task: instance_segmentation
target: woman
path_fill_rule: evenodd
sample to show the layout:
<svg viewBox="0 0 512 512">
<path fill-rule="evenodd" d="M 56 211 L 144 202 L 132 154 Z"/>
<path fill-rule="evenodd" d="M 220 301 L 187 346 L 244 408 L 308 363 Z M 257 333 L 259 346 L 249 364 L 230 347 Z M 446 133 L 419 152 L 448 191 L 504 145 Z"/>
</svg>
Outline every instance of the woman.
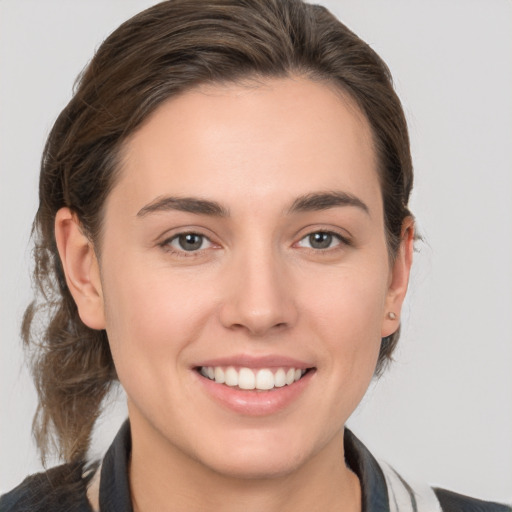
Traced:
<svg viewBox="0 0 512 512">
<path fill-rule="evenodd" d="M 429 487 L 412 490 L 393 470 L 379 464 L 344 426 L 373 378 L 385 368 L 398 339 L 400 316 L 412 260 L 414 222 L 407 205 L 413 181 L 406 123 L 386 66 L 372 50 L 323 9 L 292 2 L 164 2 L 126 22 L 106 40 L 80 80 L 77 92 L 54 126 L 45 149 L 40 182 L 40 206 L 35 223 L 37 240 L 36 275 L 50 320 L 34 371 L 41 402 L 35 430 L 44 456 L 54 429 L 60 453 L 69 464 L 29 479 L 0 502 L 8 510 L 201 510 L 208 509 L 301 510 L 441 510 L 507 510 Z M 117 378 L 128 395 L 129 418 L 100 465 L 84 463 L 90 435 L 102 401 Z M 35 330 L 38 306 L 28 308 L 23 328 L 28 343 Z"/>
</svg>

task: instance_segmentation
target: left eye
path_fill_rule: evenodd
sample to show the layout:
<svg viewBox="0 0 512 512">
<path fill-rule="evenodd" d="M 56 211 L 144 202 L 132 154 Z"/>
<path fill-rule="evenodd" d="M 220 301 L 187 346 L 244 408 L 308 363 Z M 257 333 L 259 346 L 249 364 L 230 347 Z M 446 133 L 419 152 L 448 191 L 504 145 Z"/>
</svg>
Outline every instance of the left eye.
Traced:
<svg viewBox="0 0 512 512">
<path fill-rule="evenodd" d="M 169 240 L 167 244 L 176 250 L 181 251 L 191 252 L 200 250 L 208 247 L 212 244 L 209 239 L 203 235 L 195 233 L 184 233 L 176 236 Z"/>
<path fill-rule="evenodd" d="M 310 233 L 299 241 L 298 245 L 301 247 L 305 247 L 319 250 L 332 248 L 333 247 L 339 245 L 342 241 L 341 237 L 335 233 L 319 231 L 319 232 Z"/>
</svg>

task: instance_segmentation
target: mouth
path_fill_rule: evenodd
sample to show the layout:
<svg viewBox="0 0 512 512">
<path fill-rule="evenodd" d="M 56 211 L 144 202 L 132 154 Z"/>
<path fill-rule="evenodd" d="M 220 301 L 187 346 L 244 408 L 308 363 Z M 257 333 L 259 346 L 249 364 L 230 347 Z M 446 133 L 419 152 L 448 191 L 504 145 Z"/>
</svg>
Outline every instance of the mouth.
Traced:
<svg viewBox="0 0 512 512">
<path fill-rule="evenodd" d="M 315 370 L 312 368 L 298 368 L 292 367 L 264 368 L 255 368 L 228 366 L 199 366 L 194 369 L 203 377 L 218 384 L 239 390 L 250 391 L 269 391 L 278 388 L 289 386 L 299 381 L 307 374 Z"/>
<path fill-rule="evenodd" d="M 226 358 L 214 359 L 203 361 L 196 366 L 192 367 L 207 396 L 222 407 L 243 416 L 264 417 L 282 412 L 298 401 L 304 396 L 312 397 L 307 389 L 315 389 L 312 385 L 317 368 L 310 363 L 281 355 L 251 356 L 244 353 Z"/>
</svg>

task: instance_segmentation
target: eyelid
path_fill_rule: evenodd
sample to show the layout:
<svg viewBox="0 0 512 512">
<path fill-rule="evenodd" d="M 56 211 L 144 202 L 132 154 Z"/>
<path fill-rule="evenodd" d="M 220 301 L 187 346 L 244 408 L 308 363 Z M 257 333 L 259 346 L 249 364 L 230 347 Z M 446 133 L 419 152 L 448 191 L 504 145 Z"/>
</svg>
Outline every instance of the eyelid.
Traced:
<svg viewBox="0 0 512 512">
<path fill-rule="evenodd" d="M 181 236 L 189 234 L 193 234 L 201 236 L 206 238 L 211 241 L 215 238 L 215 234 L 209 229 L 205 227 L 197 225 L 192 224 L 188 225 L 184 224 L 182 225 L 178 225 L 160 232 L 154 239 L 154 245 L 162 245 L 169 242 L 172 239 Z"/>
</svg>

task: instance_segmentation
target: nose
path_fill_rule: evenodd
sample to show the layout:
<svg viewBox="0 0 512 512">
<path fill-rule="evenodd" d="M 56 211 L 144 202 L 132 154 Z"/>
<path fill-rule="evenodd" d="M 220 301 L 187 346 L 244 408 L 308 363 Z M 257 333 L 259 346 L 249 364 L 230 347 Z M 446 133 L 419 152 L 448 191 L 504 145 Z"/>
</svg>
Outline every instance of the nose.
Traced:
<svg viewBox="0 0 512 512">
<path fill-rule="evenodd" d="M 293 326 L 297 319 L 297 310 L 294 295 L 294 288 L 290 274 L 283 262 L 279 258 L 268 251 L 263 255 L 261 251 L 247 255 L 248 251 L 231 261 L 228 272 L 229 278 L 224 281 L 227 288 L 223 292 L 224 299 L 220 311 L 220 319 L 223 326 L 231 330 L 245 331 L 253 337 L 261 337 Z"/>
</svg>

